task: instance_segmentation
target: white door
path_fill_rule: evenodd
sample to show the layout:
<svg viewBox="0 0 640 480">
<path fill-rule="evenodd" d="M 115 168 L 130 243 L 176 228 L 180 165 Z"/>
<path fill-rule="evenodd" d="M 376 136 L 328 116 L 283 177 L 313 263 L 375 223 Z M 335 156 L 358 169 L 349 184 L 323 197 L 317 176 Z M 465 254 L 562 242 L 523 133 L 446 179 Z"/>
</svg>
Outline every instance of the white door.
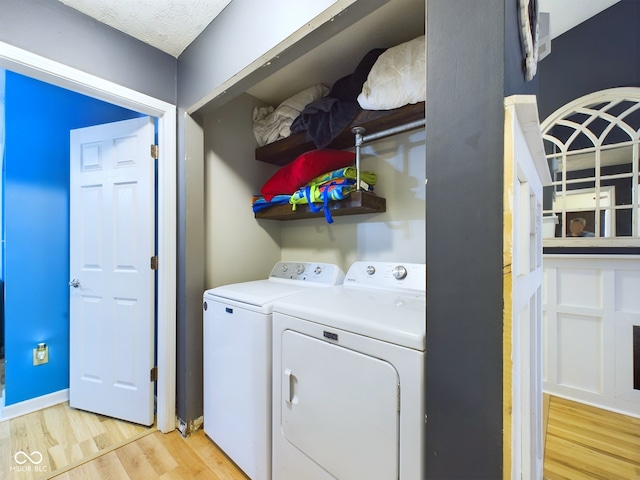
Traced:
<svg viewBox="0 0 640 480">
<path fill-rule="evenodd" d="M 145 117 L 71 131 L 70 182 L 70 406 L 150 426 L 154 417 L 154 385 L 150 377 L 154 356 L 154 273 L 149 262 L 154 253 L 154 161 L 151 156 L 154 130 L 152 118 Z"/>
</svg>

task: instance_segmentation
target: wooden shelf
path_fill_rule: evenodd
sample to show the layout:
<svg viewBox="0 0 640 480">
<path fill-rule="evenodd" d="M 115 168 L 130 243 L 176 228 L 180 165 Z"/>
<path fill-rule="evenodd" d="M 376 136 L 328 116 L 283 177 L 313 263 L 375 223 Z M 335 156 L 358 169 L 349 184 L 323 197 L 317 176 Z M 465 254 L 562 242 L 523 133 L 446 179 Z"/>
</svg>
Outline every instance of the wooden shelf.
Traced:
<svg viewBox="0 0 640 480">
<path fill-rule="evenodd" d="M 356 126 L 360 126 L 366 129 L 364 135 L 371 134 L 406 123 L 425 118 L 425 106 L 424 101 L 416 104 L 410 104 L 397 109 L 376 111 L 372 110 L 361 110 L 351 124 L 343 130 L 341 134 L 326 148 L 341 150 L 354 147 L 355 139 L 351 129 Z M 259 147 L 255 151 L 256 160 L 281 166 L 286 165 L 305 152 L 316 149 L 315 144 L 307 138 L 307 132 L 298 132 L 287 138 Z"/>
<path fill-rule="evenodd" d="M 423 119 L 425 115 L 425 105 L 423 101 L 417 104 L 411 104 L 397 109 L 376 111 L 372 110 L 361 110 L 357 115 L 354 120 L 327 148 L 341 150 L 355 146 L 355 137 L 351 130 L 355 125 L 365 128 L 364 136 Z M 279 141 L 257 148 L 255 152 L 256 160 L 281 166 L 287 165 L 304 152 L 316 149 L 315 144 L 307 138 L 306 132 L 299 132 Z M 340 216 L 386 212 L 386 200 L 370 192 L 364 191 L 357 191 L 352 193 L 345 200 L 329 202 L 329 208 L 332 216 Z M 324 217 L 324 211 L 312 212 L 307 204 L 297 205 L 295 212 L 290 204 L 284 205 L 275 205 L 254 214 L 256 219 L 289 220 Z"/>
<path fill-rule="evenodd" d="M 372 193 L 360 190 L 353 192 L 345 199 L 341 201 L 333 201 L 328 204 L 331 214 L 334 217 L 340 216 L 373 213 L 381 213 L 386 211 L 386 200 Z M 324 217 L 324 210 L 322 209 L 318 212 L 312 212 L 307 204 L 296 205 L 296 211 L 292 210 L 292 205 L 288 204 L 276 205 L 255 213 L 255 218 L 263 219 L 282 220 L 296 220 L 310 218 Z M 314 204 L 318 206 L 323 206 L 320 204 Z"/>
</svg>

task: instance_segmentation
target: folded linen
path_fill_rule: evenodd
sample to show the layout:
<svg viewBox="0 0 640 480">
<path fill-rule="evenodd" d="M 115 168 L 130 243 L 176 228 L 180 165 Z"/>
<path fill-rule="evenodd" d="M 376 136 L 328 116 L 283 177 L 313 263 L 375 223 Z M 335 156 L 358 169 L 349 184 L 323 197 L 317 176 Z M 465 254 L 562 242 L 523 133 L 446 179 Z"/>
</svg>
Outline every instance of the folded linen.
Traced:
<svg viewBox="0 0 640 480">
<path fill-rule="evenodd" d="M 313 180 L 303 187 L 294 192 L 289 201 L 292 205 L 292 209 L 295 210 L 297 204 L 308 204 L 311 211 L 315 213 L 322 209 L 327 223 L 333 223 L 333 219 L 330 212 L 329 201 L 336 201 L 343 200 L 356 190 L 356 186 L 357 170 L 352 167 L 345 167 L 322 175 Z M 377 179 L 376 175 L 372 172 L 365 171 L 361 173 L 361 188 L 372 191 Z M 315 203 L 322 203 L 323 207 L 317 207 L 313 205 Z"/>
<path fill-rule="evenodd" d="M 344 178 L 356 180 L 357 178 L 357 171 L 355 167 L 345 167 L 343 168 L 337 169 L 330 172 L 327 172 L 311 180 L 308 184 L 323 184 L 335 179 Z M 361 182 L 366 182 L 367 187 L 375 185 L 377 178 L 375 173 L 367 171 L 362 171 L 360 176 Z"/>
<path fill-rule="evenodd" d="M 291 196 L 289 195 L 276 195 L 271 198 L 268 202 L 263 196 L 254 196 L 252 202 L 252 208 L 254 213 L 261 211 L 275 205 L 288 204 Z"/>
<path fill-rule="evenodd" d="M 329 93 L 329 88 L 321 84 L 317 84 L 302 91 L 284 101 L 275 110 L 272 106 L 266 107 L 255 107 L 253 114 L 253 129 L 254 135 L 259 146 L 262 146 L 290 136 L 291 132 L 290 128 L 293 122 L 300 114 L 306 106 L 318 100 Z"/>
<path fill-rule="evenodd" d="M 351 192 L 356 191 L 357 171 L 355 167 L 343 167 L 317 176 L 306 185 L 298 189 L 291 195 L 284 194 L 269 196 L 268 200 L 263 196 L 255 195 L 252 200 L 252 206 L 254 214 L 275 205 L 290 204 L 295 212 L 297 204 L 308 204 L 311 211 L 315 213 L 322 209 L 328 223 L 333 223 L 328 202 L 342 200 L 349 196 Z M 360 188 L 371 192 L 377 180 L 377 175 L 369 171 L 360 171 Z M 322 203 L 323 207 L 315 207 L 313 203 Z"/>
</svg>

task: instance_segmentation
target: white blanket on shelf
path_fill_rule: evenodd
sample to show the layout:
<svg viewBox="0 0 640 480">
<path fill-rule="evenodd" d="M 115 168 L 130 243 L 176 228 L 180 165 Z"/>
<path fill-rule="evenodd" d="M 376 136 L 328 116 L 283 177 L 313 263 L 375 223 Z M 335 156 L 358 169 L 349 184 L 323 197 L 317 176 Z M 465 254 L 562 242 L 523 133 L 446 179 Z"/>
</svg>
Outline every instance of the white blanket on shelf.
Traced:
<svg viewBox="0 0 640 480">
<path fill-rule="evenodd" d="M 408 104 L 414 104 L 426 100 L 426 78 L 425 35 L 388 49 L 380 55 L 372 68 L 357 100 L 361 108 L 369 110 L 387 110 L 401 107 Z"/>
<path fill-rule="evenodd" d="M 329 88 L 322 84 L 318 84 L 304 90 L 282 102 L 277 108 L 270 107 L 255 107 L 253 114 L 253 129 L 254 135 L 259 146 L 265 145 L 287 137 L 291 134 L 290 127 L 293 122 L 307 105 L 316 101 L 325 96 L 329 93 Z"/>
</svg>

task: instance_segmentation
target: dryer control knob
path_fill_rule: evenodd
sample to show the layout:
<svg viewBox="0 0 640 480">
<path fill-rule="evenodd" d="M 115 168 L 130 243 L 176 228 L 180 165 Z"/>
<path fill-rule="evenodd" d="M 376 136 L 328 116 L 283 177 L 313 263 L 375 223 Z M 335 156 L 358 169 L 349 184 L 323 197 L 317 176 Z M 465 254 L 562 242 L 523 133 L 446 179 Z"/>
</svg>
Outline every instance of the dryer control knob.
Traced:
<svg viewBox="0 0 640 480">
<path fill-rule="evenodd" d="M 305 266 L 302 264 L 298 264 L 296 267 L 296 274 L 301 275 L 305 270 Z"/>
<path fill-rule="evenodd" d="M 287 272 L 289 267 L 288 266 L 287 264 L 283 264 L 281 267 L 282 272 Z"/>
<path fill-rule="evenodd" d="M 404 279 L 407 275 L 407 271 L 405 267 L 401 266 L 397 266 L 393 269 L 392 273 L 395 278 L 399 280 Z"/>
<path fill-rule="evenodd" d="M 369 275 L 374 275 L 376 270 L 374 266 L 367 266 L 366 269 L 366 273 Z"/>
<path fill-rule="evenodd" d="M 314 273 L 317 275 L 320 275 L 322 272 L 322 268 L 320 266 L 316 266 L 315 271 L 314 269 Z"/>
</svg>

